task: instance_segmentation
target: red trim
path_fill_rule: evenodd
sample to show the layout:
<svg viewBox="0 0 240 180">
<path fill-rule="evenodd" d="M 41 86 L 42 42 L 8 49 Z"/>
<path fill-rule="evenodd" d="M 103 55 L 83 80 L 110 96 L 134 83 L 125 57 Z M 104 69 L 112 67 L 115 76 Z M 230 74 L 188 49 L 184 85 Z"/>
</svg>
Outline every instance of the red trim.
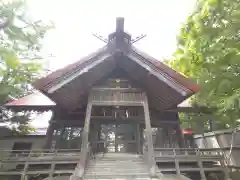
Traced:
<svg viewBox="0 0 240 180">
<path fill-rule="evenodd" d="M 21 98 L 17 100 L 12 101 L 4 105 L 7 106 L 52 106 L 56 105 L 55 102 L 54 102 L 46 96 L 40 92 L 36 92 Z"/>
<path fill-rule="evenodd" d="M 182 134 L 186 135 L 190 135 L 193 134 L 193 131 L 189 129 L 184 129 L 186 130 L 182 130 Z"/>
</svg>

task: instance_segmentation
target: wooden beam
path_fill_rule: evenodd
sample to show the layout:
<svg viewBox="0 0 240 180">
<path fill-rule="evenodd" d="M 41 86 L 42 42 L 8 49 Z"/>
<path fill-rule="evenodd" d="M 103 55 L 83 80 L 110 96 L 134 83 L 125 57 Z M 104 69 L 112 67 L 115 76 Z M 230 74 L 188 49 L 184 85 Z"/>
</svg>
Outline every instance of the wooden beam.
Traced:
<svg viewBox="0 0 240 180">
<path fill-rule="evenodd" d="M 107 47 L 104 47 L 102 51 L 101 56 L 100 55 L 98 56 L 95 55 L 94 57 L 89 57 L 89 59 L 94 58 L 96 58 L 94 62 L 93 62 L 89 65 L 84 68 L 73 73 L 69 76 L 54 86 L 51 87 L 47 92 L 50 94 L 54 93 L 56 91 L 62 87 L 66 84 L 70 82 L 78 77 L 84 73 L 88 71 L 97 65 L 106 60 L 109 60 L 112 55 L 113 54 L 108 53 L 107 51 Z"/>
<path fill-rule="evenodd" d="M 91 121 L 90 124 L 100 123 L 101 124 L 127 124 L 133 122 L 134 122 L 145 125 L 145 120 L 141 119 L 137 119 L 131 118 L 128 119 L 120 118 L 115 119 L 111 118 L 105 118 L 103 117 L 99 118 L 91 117 Z M 55 121 L 53 125 L 55 130 L 56 129 L 63 127 L 84 127 L 84 121 L 78 120 L 80 121 L 74 120 L 63 120 L 59 121 Z M 160 127 L 166 125 L 174 125 L 174 126 L 179 124 L 180 123 L 176 121 L 160 120 L 156 120 L 152 119 L 151 124 L 152 127 Z"/>
<path fill-rule="evenodd" d="M 156 68 L 152 67 L 140 60 L 135 56 L 134 55 L 135 51 L 133 50 L 132 49 L 132 53 L 127 54 L 126 56 L 137 63 L 138 64 L 144 68 L 156 77 L 161 81 L 167 84 L 167 85 L 175 90 L 182 95 L 185 96 L 187 95 L 187 92 L 188 90 L 179 84 L 177 83 L 172 79 L 171 79 L 164 74 L 163 73 L 163 72 L 160 73 Z"/>
<path fill-rule="evenodd" d="M 141 144 L 141 140 L 140 129 L 140 125 L 138 122 L 136 125 L 136 130 L 137 144 L 137 149 L 139 154 L 141 154 L 141 146 L 142 148 Z"/>
<path fill-rule="evenodd" d="M 46 136 L 47 138 L 45 144 L 43 148 L 46 149 L 52 148 L 50 147 L 53 139 L 54 127 L 54 126 L 51 121 L 50 121 L 47 131 Z"/>
<path fill-rule="evenodd" d="M 84 172 L 88 154 L 89 138 L 89 130 L 90 126 L 91 114 L 92 107 L 91 98 L 89 98 L 87 107 L 86 111 L 86 115 L 84 127 L 82 135 L 82 139 L 81 152 L 80 162 L 77 165 L 73 174 L 70 178 L 71 179 L 82 179 Z"/>
<path fill-rule="evenodd" d="M 156 174 L 156 165 L 153 146 L 152 134 L 152 130 L 150 120 L 150 116 L 148 104 L 146 95 L 145 98 L 145 99 L 143 103 L 144 111 L 145 122 L 146 128 L 147 148 L 148 146 L 148 156 L 150 172 L 150 173 L 153 178 Z"/>
<path fill-rule="evenodd" d="M 93 105 L 102 106 L 142 106 L 142 102 L 140 101 L 93 101 L 92 103 Z"/>
</svg>

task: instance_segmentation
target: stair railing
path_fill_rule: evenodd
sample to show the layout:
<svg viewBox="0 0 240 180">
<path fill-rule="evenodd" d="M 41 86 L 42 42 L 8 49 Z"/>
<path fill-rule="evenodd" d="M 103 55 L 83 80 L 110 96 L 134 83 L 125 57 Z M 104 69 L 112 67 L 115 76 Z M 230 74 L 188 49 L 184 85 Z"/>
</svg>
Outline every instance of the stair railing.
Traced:
<svg viewBox="0 0 240 180">
<path fill-rule="evenodd" d="M 71 175 L 69 180 L 75 180 L 82 179 L 84 175 L 84 171 L 87 166 L 88 161 L 91 157 L 91 148 L 90 143 L 88 143 L 86 148 L 82 148 L 81 154 L 80 157 L 80 161 L 77 165 L 75 169 L 73 174 Z"/>
<path fill-rule="evenodd" d="M 146 163 L 147 164 L 149 169 L 149 173 L 152 178 L 156 177 L 157 178 L 158 176 L 156 172 L 158 168 L 155 161 L 155 156 L 151 154 L 153 153 L 149 152 L 148 146 L 146 140 L 145 143 L 143 145 L 143 159 Z"/>
</svg>

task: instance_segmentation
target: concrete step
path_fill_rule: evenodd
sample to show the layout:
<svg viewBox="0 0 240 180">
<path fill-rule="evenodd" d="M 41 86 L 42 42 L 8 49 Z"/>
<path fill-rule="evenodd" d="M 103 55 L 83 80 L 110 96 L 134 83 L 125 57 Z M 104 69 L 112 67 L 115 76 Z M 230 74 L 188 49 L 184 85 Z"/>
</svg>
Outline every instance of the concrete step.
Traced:
<svg viewBox="0 0 240 180">
<path fill-rule="evenodd" d="M 126 168 L 126 166 L 128 167 L 132 167 L 134 165 L 136 167 L 146 167 L 146 165 L 144 164 L 137 164 L 129 163 L 125 164 L 115 163 L 107 164 L 101 163 L 103 164 L 97 163 L 92 163 L 88 164 L 88 167 L 96 167 L 94 166 L 103 167 L 116 167 L 120 168 L 118 167 Z"/>
<path fill-rule="evenodd" d="M 126 166 L 122 165 L 115 164 L 113 165 L 107 165 L 109 166 L 105 165 L 97 165 L 93 164 L 95 165 L 87 165 L 89 166 L 85 169 L 89 169 L 93 168 L 102 170 L 105 169 L 132 169 L 130 170 L 137 169 L 142 169 L 140 170 L 145 169 L 149 168 L 148 167 L 144 165 L 143 166 L 137 165 L 136 166 L 134 165 L 130 166 L 132 165 L 124 165 Z"/>
<path fill-rule="evenodd" d="M 85 171 L 84 178 L 85 179 L 106 179 L 104 180 L 111 179 L 140 179 L 145 180 L 149 179 L 149 174 L 148 169 L 144 162 L 143 161 L 141 155 L 122 153 L 107 153 L 101 156 L 101 154 L 95 156 L 96 158 L 92 160 L 88 163 L 88 166 Z"/>
<path fill-rule="evenodd" d="M 86 180 L 154 180 L 148 177 L 136 177 L 132 176 L 134 177 L 129 176 L 129 177 L 124 176 L 122 177 L 88 177 L 83 179 Z"/>
<path fill-rule="evenodd" d="M 109 156 L 118 157 L 122 157 L 124 156 L 127 157 L 125 156 L 130 157 L 138 157 L 143 156 L 138 154 L 125 153 L 121 153 L 111 152 L 113 153 L 109 152 L 107 153 L 99 153 L 94 155 L 97 156 L 107 156 L 111 157 Z"/>
<path fill-rule="evenodd" d="M 147 178 L 148 180 L 149 176 L 148 174 L 111 174 L 113 175 L 106 174 L 96 175 L 98 174 L 94 175 L 94 174 L 92 175 L 88 174 L 90 175 L 85 175 L 84 179 L 115 179 L 113 180 L 120 179 L 118 180 L 123 179 L 123 180 L 126 179 L 131 179 L 142 178 L 146 179 Z"/>
<path fill-rule="evenodd" d="M 140 177 L 137 175 L 120 175 L 114 176 L 104 175 L 98 176 L 100 175 L 88 175 L 90 176 L 85 176 L 84 180 L 97 180 L 95 179 L 102 180 L 117 180 L 115 179 L 124 180 L 131 180 L 135 179 L 136 180 L 150 180 L 152 179 L 147 176 L 149 175 L 141 175 Z M 161 180 L 192 180 L 182 175 L 169 174 L 167 175 L 163 175 Z M 58 176 L 51 179 L 47 178 L 43 180 L 69 180 L 70 176 Z M 157 180 L 156 178 L 155 180 Z"/>
<path fill-rule="evenodd" d="M 124 162 L 120 161 L 115 160 L 117 161 L 110 161 L 112 162 L 106 161 L 89 161 L 88 164 L 100 164 L 98 165 L 103 164 L 115 164 L 117 162 L 119 164 L 140 164 L 138 165 L 146 164 L 144 162 L 140 162 L 128 161 Z"/>
<path fill-rule="evenodd" d="M 137 159 L 143 157 L 140 155 L 133 154 L 121 153 L 107 153 L 102 155 L 100 154 L 94 155 L 94 157 L 98 159 L 98 158 L 113 159 L 111 158 L 118 159 Z"/>
<path fill-rule="evenodd" d="M 142 167 L 144 166 L 124 166 L 126 167 L 122 166 L 116 166 L 118 165 L 112 166 L 97 166 L 93 165 L 95 166 L 89 166 L 85 169 L 93 169 L 93 168 L 102 170 L 105 169 L 113 169 L 111 170 L 120 169 L 130 169 L 128 170 L 140 169 L 141 170 L 149 168 L 146 166 Z"/>
<path fill-rule="evenodd" d="M 57 177 L 50 178 L 46 178 L 43 180 L 69 180 L 70 176 L 55 176 Z"/>
<path fill-rule="evenodd" d="M 121 170 L 123 171 L 101 171 L 103 172 L 99 171 L 98 172 L 94 171 L 88 171 L 84 174 L 86 175 L 90 174 L 105 175 L 117 174 L 124 175 L 145 175 L 149 173 L 145 171 L 146 172 L 138 171 L 127 171 Z"/>
<path fill-rule="evenodd" d="M 144 170 L 138 170 L 140 169 L 132 170 L 120 169 L 116 170 L 108 169 L 104 169 L 104 171 L 102 171 L 99 169 L 90 169 L 88 170 L 87 170 L 85 174 L 90 173 L 96 173 L 94 174 L 103 173 L 107 173 L 105 174 L 114 173 L 125 173 L 123 172 L 128 173 L 133 173 L 131 174 L 138 173 L 148 173 L 148 171 Z"/>
<path fill-rule="evenodd" d="M 162 176 L 162 180 L 192 180 L 187 177 L 182 175 L 171 174 L 167 174 L 169 175 L 164 175 Z"/>
</svg>

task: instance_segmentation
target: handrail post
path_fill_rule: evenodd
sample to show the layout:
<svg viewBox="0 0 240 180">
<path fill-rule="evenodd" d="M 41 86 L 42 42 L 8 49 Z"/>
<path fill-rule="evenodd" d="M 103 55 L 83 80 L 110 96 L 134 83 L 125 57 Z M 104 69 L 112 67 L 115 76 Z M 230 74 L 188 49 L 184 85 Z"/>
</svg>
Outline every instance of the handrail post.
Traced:
<svg viewBox="0 0 240 180">
<path fill-rule="evenodd" d="M 197 160 L 199 168 L 200 168 L 200 172 L 201 180 L 207 180 L 205 174 L 203 167 L 202 160 L 201 159 L 200 152 L 198 149 L 197 154 Z"/>
<path fill-rule="evenodd" d="M 27 172 L 29 165 L 29 161 L 31 157 L 32 151 L 33 150 L 31 150 L 28 155 L 27 160 L 25 163 L 23 171 L 21 176 L 21 180 L 25 180 L 27 177 Z"/>
<path fill-rule="evenodd" d="M 229 178 L 229 171 L 228 166 L 225 162 L 225 158 L 226 160 L 225 155 L 222 149 L 221 151 L 220 151 L 219 151 L 216 153 L 220 156 L 222 156 L 222 158 L 220 160 L 220 164 L 222 168 L 223 174 L 224 172 L 224 180 L 228 180 Z"/>
<path fill-rule="evenodd" d="M 175 166 L 177 175 L 180 175 L 181 174 L 180 171 L 179 161 L 178 161 L 175 148 L 173 150 L 174 156 Z"/>
<path fill-rule="evenodd" d="M 56 161 L 54 159 L 57 157 L 58 153 L 57 155 L 58 151 L 58 150 L 57 148 L 54 152 L 53 159 L 54 160 L 51 164 L 51 167 L 49 175 L 50 179 L 53 178 L 54 173 L 55 169 Z"/>
</svg>

